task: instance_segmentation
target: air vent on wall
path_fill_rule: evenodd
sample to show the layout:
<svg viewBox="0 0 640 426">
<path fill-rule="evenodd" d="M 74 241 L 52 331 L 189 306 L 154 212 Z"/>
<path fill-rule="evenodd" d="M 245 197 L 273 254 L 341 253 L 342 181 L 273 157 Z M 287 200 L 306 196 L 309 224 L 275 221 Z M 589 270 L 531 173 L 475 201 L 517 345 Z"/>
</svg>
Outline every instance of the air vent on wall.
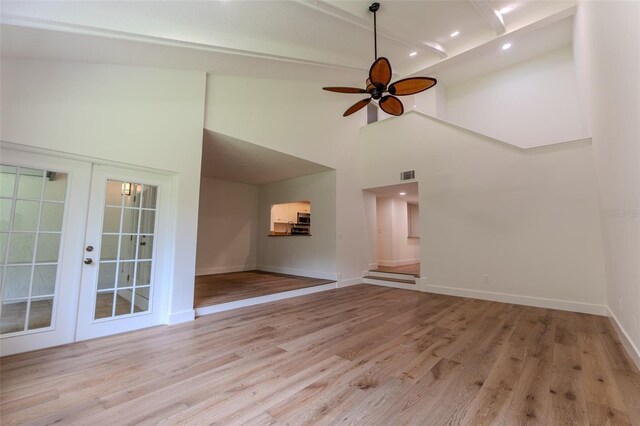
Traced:
<svg viewBox="0 0 640 426">
<path fill-rule="evenodd" d="M 415 170 L 409 170 L 411 171 L 407 171 L 401 172 L 401 177 L 400 179 L 404 181 L 404 180 L 408 180 L 415 179 Z"/>
</svg>

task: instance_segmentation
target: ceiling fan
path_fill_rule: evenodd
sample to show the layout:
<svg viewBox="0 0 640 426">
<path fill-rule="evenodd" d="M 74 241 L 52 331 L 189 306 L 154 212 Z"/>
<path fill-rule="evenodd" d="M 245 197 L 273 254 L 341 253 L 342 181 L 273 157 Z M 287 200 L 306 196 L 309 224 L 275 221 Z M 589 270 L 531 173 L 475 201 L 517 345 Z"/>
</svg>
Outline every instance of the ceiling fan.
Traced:
<svg viewBox="0 0 640 426">
<path fill-rule="evenodd" d="M 323 90 L 340 93 L 359 94 L 368 93 L 370 97 L 358 101 L 344 112 L 343 117 L 348 116 L 363 108 L 370 103 L 372 99 L 377 101 L 380 108 L 388 114 L 396 116 L 402 115 L 404 111 L 403 103 L 395 96 L 404 96 L 419 93 L 433 87 L 437 82 L 436 78 L 424 77 L 418 77 L 402 79 L 390 84 L 392 73 L 390 62 L 387 58 L 383 57 L 378 58 L 377 53 L 377 45 L 376 12 L 379 10 L 380 4 L 374 1 L 369 7 L 369 11 L 374 14 L 374 50 L 375 60 L 369 71 L 369 77 L 366 81 L 366 89 L 346 87 L 323 87 Z"/>
</svg>

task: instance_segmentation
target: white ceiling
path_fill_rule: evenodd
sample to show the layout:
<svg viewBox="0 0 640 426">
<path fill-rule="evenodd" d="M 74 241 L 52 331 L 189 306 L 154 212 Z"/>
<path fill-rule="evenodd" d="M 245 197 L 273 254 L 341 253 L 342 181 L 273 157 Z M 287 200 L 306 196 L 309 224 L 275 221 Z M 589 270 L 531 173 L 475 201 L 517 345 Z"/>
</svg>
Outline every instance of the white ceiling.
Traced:
<svg viewBox="0 0 640 426">
<path fill-rule="evenodd" d="M 257 186 L 330 170 L 328 167 L 243 141 L 238 139 L 205 129 L 204 131 L 201 176 L 248 184 Z"/>
<path fill-rule="evenodd" d="M 295 0 L 281 1 L 237 0 L 215 1 L 58 1 L 3 0 L 0 4 L 1 57 L 33 58 L 197 70 L 216 74 L 315 81 L 323 85 L 363 85 L 373 58 L 372 14 L 367 9 L 372 0 Z M 396 78 L 412 75 L 434 76 L 445 86 L 517 63 L 570 43 L 575 1 L 551 0 L 456 0 L 438 1 L 384 0 L 378 14 L 378 54 L 390 59 Z M 205 130 L 202 169 L 203 176 L 259 185 L 328 170 L 323 166 Z M 509 5 L 514 9 L 500 18 L 495 11 Z M 417 202 L 417 184 L 414 193 L 408 188 L 407 199 Z M 503 52 L 500 48 L 504 42 L 512 42 L 513 48 Z M 454 31 L 461 31 L 457 38 L 449 35 Z"/>
<path fill-rule="evenodd" d="M 373 58 L 372 16 L 368 9 L 369 1 L 294 0 L 288 1 L 27 1 L 5 1 L 1 2 L 2 56 L 38 58 L 203 70 L 211 73 L 321 81 L 330 84 L 362 84 Z M 553 23 L 574 13 L 576 1 L 466 0 L 432 1 L 387 0 L 382 2 L 378 17 L 378 53 L 390 59 L 397 76 L 437 73 L 444 75 L 449 63 L 462 70 L 467 59 L 475 64 L 467 70 L 489 70 L 496 60 L 492 56 L 497 44 L 510 37 L 529 37 L 532 41 L 511 57 L 532 55 L 570 41 L 570 32 L 553 30 Z M 508 5 L 514 6 L 513 11 L 499 19 L 494 11 Z M 453 31 L 460 31 L 459 37 L 449 37 Z"/>
</svg>

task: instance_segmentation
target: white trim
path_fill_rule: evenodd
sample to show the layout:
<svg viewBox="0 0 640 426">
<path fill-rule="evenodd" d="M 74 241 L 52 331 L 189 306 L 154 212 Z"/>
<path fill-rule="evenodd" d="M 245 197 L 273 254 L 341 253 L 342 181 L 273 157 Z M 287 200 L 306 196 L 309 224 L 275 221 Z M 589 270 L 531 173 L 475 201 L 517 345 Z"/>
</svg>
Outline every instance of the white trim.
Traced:
<svg viewBox="0 0 640 426">
<path fill-rule="evenodd" d="M 621 341 L 627 352 L 632 359 L 636 365 L 639 370 L 640 368 L 640 349 L 637 347 L 635 345 L 613 312 L 609 307 L 608 310 L 608 316 Z"/>
<path fill-rule="evenodd" d="M 178 324 L 195 320 L 195 310 L 191 309 L 192 310 L 188 310 L 169 314 L 167 324 L 172 325 Z"/>
<path fill-rule="evenodd" d="M 299 289 L 262 296 L 241 300 L 202 307 L 196 308 L 195 312 L 196 316 L 199 316 L 222 312 L 234 309 L 262 304 L 285 299 L 301 296 L 334 289 L 338 288 L 337 283 L 329 283 L 326 284 Z"/>
<path fill-rule="evenodd" d="M 416 284 L 406 284 L 390 281 L 388 281 L 381 279 L 380 280 L 368 278 L 364 278 L 363 281 L 364 284 L 375 285 L 394 288 L 415 291 L 422 291 Z"/>
<path fill-rule="evenodd" d="M 369 271 L 370 270 L 375 269 L 377 269 L 378 265 L 377 263 L 370 263 L 368 266 Z"/>
<path fill-rule="evenodd" d="M 529 147 L 523 148 L 506 141 L 498 139 L 480 132 L 426 113 L 415 110 L 410 110 L 399 116 L 394 116 L 369 124 L 368 126 L 380 125 L 393 120 L 404 120 L 406 116 L 413 114 L 432 120 L 457 129 L 467 133 L 470 133 L 503 145 L 515 150 L 523 152 L 550 148 L 556 145 L 573 144 L 592 144 L 592 136 L 582 138 L 569 140 L 548 142 L 543 145 Z"/>
<path fill-rule="evenodd" d="M 338 281 L 338 273 L 331 273 L 301 269 L 292 268 L 276 266 L 261 265 L 257 265 L 256 269 L 262 271 L 292 275 L 315 278 L 331 280 Z"/>
<path fill-rule="evenodd" d="M 582 302 L 543 298 L 477 290 L 457 288 L 444 286 L 431 285 L 427 284 L 425 278 L 419 278 L 417 281 L 421 290 L 426 292 L 479 299 L 506 303 L 510 303 L 538 307 L 605 316 L 608 314 L 608 308 L 604 305 L 586 303 Z"/>
<path fill-rule="evenodd" d="M 29 17 L 10 14 L 3 14 L 1 23 L 51 31 L 58 31 L 89 36 L 108 37 L 106 38 L 147 43 L 163 46 L 187 48 L 203 52 L 209 52 L 278 61 L 282 62 L 315 66 L 344 70 L 366 71 L 366 69 L 340 65 L 332 63 L 302 59 L 281 55 L 244 50 L 222 46 L 183 40 L 175 40 L 170 38 L 139 34 L 70 23 L 64 23 L 46 19 Z"/>
<path fill-rule="evenodd" d="M 250 265 L 240 265 L 220 267 L 207 268 L 203 268 L 197 269 L 195 275 L 197 276 L 217 274 L 226 273 L 247 271 L 256 270 L 258 265 L 252 264 Z"/>
<path fill-rule="evenodd" d="M 4 140 L 0 140 L 0 149 L 10 149 L 38 155 L 43 155 L 98 165 L 110 166 L 125 169 L 137 171 L 148 172 L 163 175 L 172 176 L 176 176 L 178 172 L 169 170 L 161 169 L 133 164 L 119 162 L 98 157 L 93 157 L 71 153 L 71 152 L 55 150 L 34 146 L 15 143 Z"/>
<path fill-rule="evenodd" d="M 349 286 L 361 284 L 363 283 L 363 281 L 362 277 L 355 277 L 357 278 L 345 279 L 338 281 L 337 288 L 347 287 Z"/>
<path fill-rule="evenodd" d="M 395 261 L 391 260 L 379 260 L 378 262 L 378 266 L 388 267 L 401 266 L 409 265 L 417 263 L 421 262 L 420 261 L 420 259 L 407 259 L 403 260 L 399 260 Z"/>
<path fill-rule="evenodd" d="M 364 276 L 374 277 L 382 279 L 387 278 L 397 279 L 410 280 L 414 280 L 418 277 L 412 274 L 405 274 L 388 272 L 372 271 L 368 271 Z"/>
</svg>

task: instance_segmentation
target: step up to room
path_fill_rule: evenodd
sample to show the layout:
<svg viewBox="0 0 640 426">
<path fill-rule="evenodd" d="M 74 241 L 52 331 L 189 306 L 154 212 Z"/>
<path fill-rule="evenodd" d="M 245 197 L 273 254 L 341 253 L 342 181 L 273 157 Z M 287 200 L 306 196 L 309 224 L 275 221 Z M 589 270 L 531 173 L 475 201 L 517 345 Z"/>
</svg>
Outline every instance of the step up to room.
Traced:
<svg viewBox="0 0 640 426">
<path fill-rule="evenodd" d="M 412 274 L 403 273 L 389 272 L 370 270 L 366 274 L 366 276 L 377 278 L 386 279 L 386 278 L 393 279 L 404 280 L 415 281 L 416 276 Z"/>
<path fill-rule="evenodd" d="M 400 288 L 406 288 L 410 289 L 416 287 L 415 276 L 408 274 L 389 273 L 383 272 L 370 271 L 365 275 L 363 277 L 363 283 Z"/>
</svg>

